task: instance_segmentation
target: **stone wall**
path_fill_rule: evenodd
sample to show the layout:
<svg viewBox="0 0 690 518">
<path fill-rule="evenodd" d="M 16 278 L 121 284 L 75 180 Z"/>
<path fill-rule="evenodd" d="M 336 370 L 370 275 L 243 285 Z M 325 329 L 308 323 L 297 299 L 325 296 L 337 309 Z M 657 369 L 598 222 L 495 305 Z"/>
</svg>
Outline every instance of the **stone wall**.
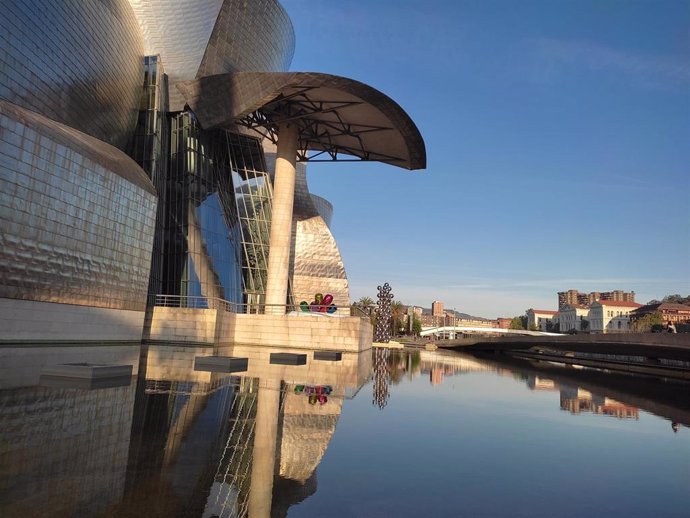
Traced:
<svg viewBox="0 0 690 518">
<path fill-rule="evenodd" d="M 272 315 L 238 314 L 210 309 L 199 309 L 156 307 L 153 313 L 150 332 L 146 338 L 152 341 L 187 343 L 230 344 L 240 344 L 359 352 L 371 348 L 372 340 L 372 329 L 368 320 L 357 317 L 331 317 L 315 315 Z"/>
<path fill-rule="evenodd" d="M 0 298 L 0 341 L 46 341 L 55 342 L 64 341 L 87 342 L 122 341 L 141 341 L 145 311 L 124 310 L 45 302 Z"/>
</svg>

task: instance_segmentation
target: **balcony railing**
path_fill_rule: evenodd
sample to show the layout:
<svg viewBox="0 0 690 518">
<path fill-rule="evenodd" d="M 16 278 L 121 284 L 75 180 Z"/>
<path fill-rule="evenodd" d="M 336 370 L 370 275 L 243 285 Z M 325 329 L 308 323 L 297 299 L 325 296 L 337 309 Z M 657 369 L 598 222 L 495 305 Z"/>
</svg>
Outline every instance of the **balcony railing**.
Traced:
<svg viewBox="0 0 690 518">
<path fill-rule="evenodd" d="M 164 295 L 160 294 L 152 297 L 150 305 L 158 307 L 166 307 L 200 309 L 217 309 L 233 313 L 244 314 L 284 314 L 292 312 L 309 313 L 311 312 L 304 312 L 300 306 L 295 304 L 266 304 L 262 303 L 242 304 L 229 301 L 221 298 L 198 296 Z M 344 315 L 356 316 L 364 318 L 369 318 L 369 314 L 367 310 L 355 305 L 340 307 L 332 314 L 340 316 Z M 320 315 L 324 312 L 318 312 Z"/>
</svg>

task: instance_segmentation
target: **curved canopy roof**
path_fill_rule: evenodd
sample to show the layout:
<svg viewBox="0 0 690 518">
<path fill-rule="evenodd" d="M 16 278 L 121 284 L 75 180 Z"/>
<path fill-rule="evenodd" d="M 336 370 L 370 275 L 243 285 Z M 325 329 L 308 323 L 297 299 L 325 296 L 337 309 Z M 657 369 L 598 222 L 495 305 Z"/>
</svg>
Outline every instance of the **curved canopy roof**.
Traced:
<svg viewBox="0 0 690 518">
<path fill-rule="evenodd" d="M 412 170 L 426 168 L 426 155 L 424 142 L 419 131 L 412 120 L 395 101 L 372 87 L 351 79 L 326 74 L 291 72 L 238 72 L 204 77 L 176 84 L 178 88 L 204 128 L 246 126 L 274 139 L 278 124 L 289 121 L 298 123 L 299 130 L 298 161 L 341 160 L 340 154 L 352 155 L 356 160 L 379 161 Z"/>
</svg>

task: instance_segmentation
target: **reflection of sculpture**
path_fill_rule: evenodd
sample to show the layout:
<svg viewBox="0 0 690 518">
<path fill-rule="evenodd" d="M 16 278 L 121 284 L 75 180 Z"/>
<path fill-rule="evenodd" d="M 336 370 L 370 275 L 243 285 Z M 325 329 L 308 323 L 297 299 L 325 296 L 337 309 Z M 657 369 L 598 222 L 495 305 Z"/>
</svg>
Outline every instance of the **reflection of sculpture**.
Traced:
<svg viewBox="0 0 690 518">
<path fill-rule="evenodd" d="M 388 361 L 390 354 L 390 350 L 386 348 L 375 348 L 374 357 L 374 375 L 373 398 L 372 404 L 376 405 L 382 410 L 387 404 L 390 394 L 388 389 L 389 385 L 389 370 Z"/>
<path fill-rule="evenodd" d="M 314 405 L 318 402 L 321 406 L 329 401 L 327 396 L 332 393 L 332 387 L 328 385 L 323 386 L 319 385 L 315 386 L 311 385 L 296 385 L 294 389 L 294 394 L 304 394 L 308 396 L 309 405 Z"/>
<path fill-rule="evenodd" d="M 390 285 L 386 283 L 382 286 L 378 286 L 378 297 L 377 320 L 374 336 L 374 342 L 385 343 L 390 342 L 391 312 L 391 302 L 393 298 Z"/>
</svg>

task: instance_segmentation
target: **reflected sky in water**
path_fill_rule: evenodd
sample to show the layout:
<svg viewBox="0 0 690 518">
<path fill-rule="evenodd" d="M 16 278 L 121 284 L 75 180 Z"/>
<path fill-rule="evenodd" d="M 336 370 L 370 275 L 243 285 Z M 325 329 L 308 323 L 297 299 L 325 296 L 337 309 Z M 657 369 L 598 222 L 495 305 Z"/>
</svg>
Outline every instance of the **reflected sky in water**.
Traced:
<svg viewBox="0 0 690 518">
<path fill-rule="evenodd" d="M 446 356 L 422 352 L 426 359 L 417 373 L 401 375 L 399 383 L 391 386 L 388 402 L 383 411 L 371 404 L 373 385 L 368 385 L 346 408 L 328 452 L 318 469 L 319 492 L 291 512 L 289 517 L 322 516 L 637 516 L 687 516 L 690 503 L 690 430 L 683 426 L 674 434 L 671 422 L 571 385 L 548 383 L 515 371 L 481 371 L 489 364 L 463 365 L 457 373 L 440 376 L 444 363 L 454 363 Z M 600 404 L 591 411 L 572 412 L 567 409 L 579 395 L 582 407 L 593 407 L 592 400 Z"/>
<path fill-rule="evenodd" d="M 362 354 L 344 354 L 341 361 L 316 361 L 309 350 L 306 366 L 272 365 L 269 360 L 272 349 L 234 346 L 221 350 L 151 345 L 137 377 L 122 384 L 87 387 L 42 380 L 29 357 L 23 377 L 16 375 L 0 389 L 0 516 L 136 516 L 250 517 L 563 516 L 687 517 L 690 507 L 690 384 L 493 357 L 481 359 L 445 352 L 376 350 Z M 193 370 L 195 356 L 211 353 L 249 357 L 249 370 L 239 376 Z"/>
</svg>

